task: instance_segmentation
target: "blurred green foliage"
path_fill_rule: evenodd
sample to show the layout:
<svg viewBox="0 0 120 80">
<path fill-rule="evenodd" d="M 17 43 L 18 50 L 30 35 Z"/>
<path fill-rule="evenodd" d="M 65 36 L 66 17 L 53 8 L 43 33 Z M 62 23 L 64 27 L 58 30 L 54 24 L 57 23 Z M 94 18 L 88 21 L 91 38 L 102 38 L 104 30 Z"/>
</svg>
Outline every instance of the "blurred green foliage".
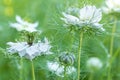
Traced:
<svg viewBox="0 0 120 80">
<path fill-rule="evenodd" d="M 0 49 L 0 80 L 18 80 L 19 76 L 19 68 L 18 70 L 19 63 L 20 58 L 11 55 L 11 56 L 6 55 L 4 50 L 7 46 L 6 45 L 7 42 L 14 41 L 18 38 L 19 38 L 18 34 L 16 30 L 11 28 L 9 24 L 11 22 L 15 22 L 15 15 L 19 15 L 25 19 L 27 19 L 31 21 L 32 22 L 38 21 L 39 25 L 38 29 L 42 30 L 42 33 L 40 37 L 42 38 L 45 36 L 49 39 L 53 47 L 52 50 L 54 53 L 54 55 L 47 57 L 42 56 L 34 60 L 35 72 L 36 80 L 55 80 L 55 75 L 50 73 L 47 69 L 46 64 L 46 60 L 49 60 L 54 61 L 54 60 L 61 50 L 62 51 L 69 51 L 75 53 L 73 54 L 77 54 L 78 39 L 78 35 L 74 36 L 74 39 L 72 44 L 72 35 L 64 28 L 62 23 L 60 19 L 61 15 L 61 12 L 65 11 L 68 7 L 74 6 L 81 7 L 85 4 L 97 5 L 95 6 L 99 7 L 102 5 L 104 0 L 0 0 Z M 113 19 L 112 19 L 107 15 L 103 15 L 103 19 L 102 19 L 101 23 L 103 23 L 106 30 L 106 32 L 100 35 L 91 38 L 87 37 L 84 36 L 83 46 L 82 51 L 83 49 L 81 60 L 81 66 L 82 70 L 81 72 L 82 80 L 88 80 L 89 74 L 86 69 L 85 65 L 86 61 L 89 57 L 95 56 L 100 58 L 104 64 L 106 64 L 107 58 L 107 54 L 109 54 L 109 50 L 111 33 L 112 28 L 113 24 Z M 113 62 L 112 68 L 112 72 L 113 80 L 119 80 L 120 78 L 120 62 L 119 64 L 120 58 L 120 54 L 118 54 L 116 58 Z M 114 44 L 113 53 L 119 53 L 120 51 L 119 46 L 120 48 L 120 35 L 119 37 L 120 31 L 120 24 L 119 19 L 118 19 L 116 32 L 114 38 L 115 36 Z M 23 72 L 24 70 L 23 76 L 23 80 L 32 80 L 31 75 L 31 65 L 29 60 L 23 59 L 24 61 L 23 66 L 24 64 Z M 106 80 L 107 75 L 106 74 L 106 68 L 103 68 L 103 69 L 95 74 L 94 78 L 98 80 Z M 70 48 L 73 43 L 74 44 L 73 48 Z M 75 80 L 73 75 L 71 80 Z M 74 64 L 76 68 L 77 68 L 77 64 Z"/>
</svg>

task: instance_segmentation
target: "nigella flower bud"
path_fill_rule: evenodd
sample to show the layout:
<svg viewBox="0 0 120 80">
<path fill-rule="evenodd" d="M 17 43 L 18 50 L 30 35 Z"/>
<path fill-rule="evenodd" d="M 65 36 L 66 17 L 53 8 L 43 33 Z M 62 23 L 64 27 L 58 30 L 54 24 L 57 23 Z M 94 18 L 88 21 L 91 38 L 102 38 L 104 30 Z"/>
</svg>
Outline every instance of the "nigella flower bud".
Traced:
<svg viewBox="0 0 120 80">
<path fill-rule="evenodd" d="M 62 65 L 64 65 L 68 66 L 73 64 L 75 59 L 75 56 L 73 54 L 65 53 L 67 52 L 63 53 L 59 56 L 59 61 L 60 61 Z"/>
</svg>

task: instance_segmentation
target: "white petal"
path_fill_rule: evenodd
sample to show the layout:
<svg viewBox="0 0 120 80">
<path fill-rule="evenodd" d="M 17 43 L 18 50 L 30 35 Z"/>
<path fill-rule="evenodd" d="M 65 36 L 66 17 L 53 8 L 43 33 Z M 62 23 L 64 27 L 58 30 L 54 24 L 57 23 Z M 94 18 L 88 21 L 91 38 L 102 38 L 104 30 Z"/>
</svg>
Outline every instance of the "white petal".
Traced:
<svg viewBox="0 0 120 80">
<path fill-rule="evenodd" d="M 95 9 L 95 11 L 91 20 L 92 23 L 96 23 L 100 21 L 102 18 L 102 11 L 99 9 Z"/>
<path fill-rule="evenodd" d="M 24 49 L 18 52 L 18 53 L 20 57 L 22 57 L 26 55 L 26 49 Z"/>
<path fill-rule="evenodd" d="M 13 26 L 11 27 L 18 29 L 16 30 L 20 31 L 24 30 L 29 32 L 33 32 L 37 31 L 36 27 L 38 26 L 38 22 L 32 23 L 26 22 L 28 21 L 22 20 L 23 19 L 19 16 L 16 16 L 16 19 L 17 23 L 11 23 L 10 26 Z"/>
<path fill-rule="evenodd" d="M 48 55 L 53 54 L 53 52 L 49 52 L 49 51 L 45 53 L 42 53 Z"/>
<path fill-rule="evenodd" d="M 44 40 L 45 44 L 49 44 L 49 42 L 47 38 L 45 36 Z"/>
<path fill-rule="evenodd" d="M 93 25 L 92 23 L 92 26 L 98 29 L 101 29 L 101 31 L 105 31 L 106 30 L 102 27 L 103 25 L 98 23 L 94 23 Z"/>
<path fill-rule="evenodd" d="M 63 12 L 64 13 L 62 13 L 65 18 L 61 18 L 64 22 L 65 20 L 65 23 L 74 25 L 78 23 L 79 21 L 80 20 L 76 17 L 72 15 L 67 14 Z"/>
<path fill-rule="evenodd" d="M 53 72 L 55 72 L 56 75 L 63 77 L 64 67 L 62 66 L 61 68 L 60 65 L 56 62 L 48 62 L 47 65 L 49 70 Z"/>
<path fill-rule="evenodd" d="M 12 42 L 7 42 L 7 45 L 12 46 L 14 46 L 16 44 Z"/>
<path fill-rule="evenodd" d="M 35 44 L 31 46 L 26 49 L 27 58 L 31 60 L 37 56 L 39 56 L 39 53 L 38 46 L 39 45 Z"/>
<path fill-rule="evenodd" d="M 93 6 L 86 6 L 82 8 L 79 13 L 80 13 L 80 17 L 79 15 L 80 19 L 80 20 L 87 21 L 87 22 L 90 21 L 93 16 L 95 7 Z"/>
<path fill-rule="evenodd" d="M 82 8 L 79 13 L 80 13 L 80 17 L 79 15 L 81 21 L 84 21 L 84 23 L 92 23 L 99 22 L 100 21 L 102 17 L 102 13 L 100 9 L 96 9 L 96 7 L 94 6 L 86 6 Z"/>
<path fill-rule="evenodd" d="M 17 15 L 16 17 L 16 21 L 21 24 L 24 24 L 24 19 L 23 21 L 21 17 Z"/>
<path fill-rule="evenodd" d="M 24 53 L 22 53 L 28 46 L 26 42 L 17 42 L 19 43 L 8 42 L 7 44 L 11 47 L 7 48 L 8 52 L 13 53 L 18 53 L 20 57 L 24 56 Z"/>
<path fill-rule="evenodd" d="M 36 22 L 30 25 L 33 27 L 36 28 L 39 24 L 40 23 Z"/>
<path fill-rule="evenodd" d="M 23 29 L 26 31 L 31 32 L 36 32 L 37 30 L 35 28 L 31 27 L 27 27 Z"/>
<path fill-rule="evenodd" d="M 40 43 L 39 46 L 39 50 L 44 53 L 49 51 L 51 47 L 50 45 L 44 43 Z"/>
<path fill-rule="evenodd" d="M 17 29 L 19 31 L 25 30 L 24 29 L 24 28 L 21 24 L 15 23 L 11 23 L 10 26 Z"/>
<path fill-rule="evenodd" d="M 44 54 L 49 54 L 51 47 L 52 47 L 49 43 L 49 42 L 47 38 L 44 38 L 44 42 L 39 42 L 38 44 L 40 52 L 42 52 Z"/>
<path fill-rule="evenodd" d="M 49 70 L 53 72 L 55 72 L 55 74 L 59 76 L 64 77 L 64 66 L 61 65 L 57 62 L 48 62 L 47 65 Z M 69 65 L 66 69 L 66 74 L 70 74 L 76 71 L 76 69 L 74 67 L 70 66 Z"/>
<path fill-rule="evenodd" d="M 17 51 L 21 51 L 27 48 L 28 46 L 26 42 L 21 42 L 17 44 L 16 47 Z"/>
</svg>

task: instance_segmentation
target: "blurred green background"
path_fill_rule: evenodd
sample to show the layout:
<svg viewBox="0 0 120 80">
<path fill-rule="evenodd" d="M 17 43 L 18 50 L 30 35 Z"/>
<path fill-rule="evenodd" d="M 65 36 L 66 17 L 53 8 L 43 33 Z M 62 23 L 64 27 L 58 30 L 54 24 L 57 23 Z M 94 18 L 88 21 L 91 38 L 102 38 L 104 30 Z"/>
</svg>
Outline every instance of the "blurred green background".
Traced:
<svg viewBox="0 0 120 80">
<path fill-rule="evenodd" d="M 18 80 L 19 76 L 19 58 L 14 56 L 7 56 L 4 51 L 4 50 L 7 46 L 6 45 L 7 42 L 13 41 L 13 42 L 18 38 L 19 38 L 18 34 L 16 30 L 10 27 L 9 23 L 14 22 L 16 22 L 15 17 L 17 15 L 18 15 L 25 19 L 29 19 L 32 22 L 38 21 L 39 25 L 38 29 L 42 30 L 42 33 L 40 37 L 42 38 L 45 36 L 49 39 L 53 47 L 54 56 L 50 57 L 45 57 L 41 56 L 41 57 L 34 60 L 35 72 L 36 80 L 56 80 L 56 79 L 55 75 L 51 75 L 47 69 L 45 65 L 46 65 L 46 60 L 53 60 L 53 62 L 55 58 L 59 53 L 59 51 L 69 51 L 74 53 L 77 54 L 77 52 L 78 40 L 77 36 L 75 36 L 74 43 L 74 47 L 72 50 L 70 47 L 72 43 L 71 33 L 67 33 L 67 29 L 64 28 L 62 23 L 60 19 L 61 15 L 61 13 L 67 9 L 69 7 L 74 7 L 72 6 L 81 7 L 87 4 L 94 5 L 98 6 L 96 7 L 101 7 L 102 4 L 103 6 L 103 0 L 0 0 L 0 49 L 0 80 Z M 89 74 L 86 69 L 85 64 L 86 61 L 89 57 L 94 56 L 99 57 L 105 65 L 107 60 L 107 55 L 109 52 L 110 40 L 111 34 L 111 30 L 113 25 L 113 21 L 109 16 L 103 15 L 103 19 L 102 19 L 101 23 L 103 23 L 107 34 L 98 35 L 98 36 L 90 38 L 89 37 L 85 37 L 83 43 L 83 50 L 81 62 L 81 66 L 82 70 L 81 72 L 82 80 L 88 80 Z M 112 65 L 112 72 L 113 80 L 119 80 L 120 78 L 120 55 L 118 54 Z M 24 69 L 23 80 L 32 80 L 31 75 L 31 68 L 30 61 L 25 59 L 24 60 Z M 119 54 L 120 39 L 119 34 L 120 34 L 119 25 L 120 27 L 119 17 L 118 19 L 117 26 L 117 30 L 115 34 L 114 47 L 114 54 L 117 50 Z M 106 68 L 103 68 L 103 69 L 95 74 L 94 78 L 98 80 L 106 80 L 107 75 L 106 74 Z M 72 79 L 70 80 L 75 80 L 75 78 L 70 78 Z M 77 68 L 77 64 L 75 64 L 76 69 Z M 73 75 L 73 77 L 76 77 L 76 75 Z"/>
</svg>

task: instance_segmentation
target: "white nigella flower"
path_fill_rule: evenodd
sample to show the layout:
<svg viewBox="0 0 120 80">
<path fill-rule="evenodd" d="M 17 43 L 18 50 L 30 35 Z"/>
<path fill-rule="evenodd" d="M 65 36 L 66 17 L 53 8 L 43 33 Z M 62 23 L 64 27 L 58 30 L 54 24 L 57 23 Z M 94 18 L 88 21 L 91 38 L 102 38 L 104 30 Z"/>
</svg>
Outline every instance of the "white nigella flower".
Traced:
<svg viewBox="0 0 120 80">
<path fill-rule="evenodd" d="M 108 14 L 109 13 L 115 12 L 119 12 L 120 14 L 120 0 L 106 0 L 105 2 L 106 6 L 104 8 L 103 6 L 103 11 Z"/>
<path fill-rule="evenodd" d="M 99 23 L 102 18 L 102 12 L 99 8 L 98 10 L 95 6 L 88 6 L 90 5 L 86 6 L 81 9 L 78 10 L 80 11 L 75 11 L 78 13 L 76 13 L 78 16 L 73 15 L 69 13 L 64 13 L 63 11 L 63 14 L 64 18 L 60 18 L 69 26 L 74 25 L 75 26 L 79 26 L 79 28 L 81 28 L 87 26 L 91 26 L 89 27 L 100 29 L 104 31 L 103 27 L 102 29 L 102 24 L 99 24 Z"/>
<path fill-rule="evenodd" d="M 45 42 L 43 45 L 43 42 L 34 43 L 31 45 L 30 45 L 26 42 L 19 42 L 15 43 L 11 42 L 6 43 L 11 47 L 7 48 L 7 51 L 12 54 L 14 53 L 18 53 L 20 57 L 24 57 L 22 56 L 26 57 L 26 58 L 31 60 L 37 56 L 39 56 L 43 54 L 52 54 L 50 52 L 50 48 L 51 48 L 50 44 L 47 43 L 49 42 Z"/>
<path fill-rule="evenodd" d="M 59 64 L 58 62 L 48 62 L 47 65 L 49 70 L 53 72 L 57 75 L 63 77 L 64 77 L 64 66 Z M 67 66 L 66 70 L 66 74 L 71 74 L 77 70 L 75 68 L 71 66 Z"/>
<path fill-rule="evenodd" d="M 17 23 L 10 23 L 10 26 L 17 29 L 19 31 L 23 31 L 24 30 L 29 32 L 33 32 L 37 31 L 36 28 L 38 26 L 38 22 L 32 23 L 30 23 L 24 20 L 19 16 L 16 16 L 16 19 Z"/>
<path fill-rule="evenodd" d="M 87 64 L 88 69 L 92 70 L 90 71 L 99 70 L 101 68 L 102 68 L 103 65 L 101 61 L 96 57 L 90 57 L 92 58 L 88 59 Z"/>
</svg>

